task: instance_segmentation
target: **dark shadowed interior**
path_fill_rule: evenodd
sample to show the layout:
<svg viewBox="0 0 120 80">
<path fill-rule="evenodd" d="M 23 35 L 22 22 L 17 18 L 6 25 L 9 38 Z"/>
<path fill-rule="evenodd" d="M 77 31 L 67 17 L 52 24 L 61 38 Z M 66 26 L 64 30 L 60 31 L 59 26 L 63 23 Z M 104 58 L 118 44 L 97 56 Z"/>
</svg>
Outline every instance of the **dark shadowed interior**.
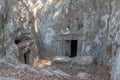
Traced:
<svg viewBox="0 0 120 80">
<path fill-rule="evenodd" d="M 70 57 L 74 57 L 77 56 L 77 45 L 78 41 L 76 40 L 71 40 L 71 53 Z"/>
</svg>

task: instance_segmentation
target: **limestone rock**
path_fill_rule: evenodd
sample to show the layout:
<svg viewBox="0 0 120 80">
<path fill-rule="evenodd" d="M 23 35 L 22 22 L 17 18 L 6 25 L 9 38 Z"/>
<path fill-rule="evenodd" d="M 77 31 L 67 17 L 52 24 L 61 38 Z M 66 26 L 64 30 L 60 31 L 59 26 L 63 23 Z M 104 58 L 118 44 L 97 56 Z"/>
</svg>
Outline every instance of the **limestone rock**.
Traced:
<svg viewBox="0 0 120 80">
<path fill-rule="evenodd" d="M 20 80 L 22 79 L 14 78 L 4 77 L 0 77 L 0 80 Z"/>
<path fill-rule="evenodd" d="M 113 66 L 112 67 L 112 71 L 111 72 L 112 76 L 112 80 L 119 80 L 120 70 L 119 66 L 120 67 L 119 59 L 120 61 L 120 47 L 119 47 L 116 52 L 117 55 L 116 55 Z"/>
<path fill-rule="evenodd" d="M 84 80 L 84 79 L 88 80 L 91 75 L 85 72 L 79 72 L 77 76 L 80 80 Z"/>
<path fill-rule="evenodd" d="M 44 74 L 52 76 L 55 75 L 61 78 L 62 77 L 67 77 L 71 76 L 59 69 L 57 69 L 53 67 L 47 67 L 49 68 L 45 68 L 41 70 Z"/>
<path fill-rule="evenodd" d="M 63 56 L 58 56 L 54 58 L 52 62 L 52 64 L 70 64 L 72 60 L 71 58 Z"/>
<path fill-rule="evenodd" d="M 120 30 L 119 30 L 116 35 L 115 40 L 115 42 L 118 43 L 116 44 L 120 46 Z"/>
<path fill-rule="evenodd" d="M 73 65 L 86 66 L 88 66 L 89 64 L 89 66 L 93 64 L 93 57 L 89 56 L 82 56 L 80 57 L 75 57 L 72 62 L 72 66 Z"/>
<path fill-rule="evenodd" d="M 61 70 L 55 70 L 54 73 L 59 76 L 69 77 L 71 75 L 69 75 Z"/>
</svg>

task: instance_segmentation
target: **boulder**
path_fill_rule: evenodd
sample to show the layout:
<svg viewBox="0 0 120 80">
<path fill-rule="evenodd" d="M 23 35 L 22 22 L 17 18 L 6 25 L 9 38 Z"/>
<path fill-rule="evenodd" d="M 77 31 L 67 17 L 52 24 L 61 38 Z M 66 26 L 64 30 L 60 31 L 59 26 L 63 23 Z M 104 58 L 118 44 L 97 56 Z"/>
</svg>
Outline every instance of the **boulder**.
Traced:
<svg viewBox="0 0 120 80">
<path fill-rule="evenodd" d="M 73 65 L 84 66 L 89 66 L 93 64 L 93 57 L 89 56 L 82 56 L 78 57 L 75 57 L 72 62 L 71 64 Z"/>
<path fill-rule="evenodd" d="M 55 75 L 60 78 L 68 77 L 71 76 L 61 70 L 54 67 L 47 67 L 49 68 L 44 68 L 40 70 L 44 73 L 43 74 L 51 76 Z"/>
<path fill-rule="evenodd" d="M 79 72 L 77 76 L 77 79 L 84 80 L 88 80 L 91 75 L 89 73 L 83 72 Z"/>
<path fill-rule="evenodd" d="M 52 64 L 71 64 L 72 60 L 71 58 L 63 56 L 59 56 L 55 57 L 52 61 Z"/>
</svg>

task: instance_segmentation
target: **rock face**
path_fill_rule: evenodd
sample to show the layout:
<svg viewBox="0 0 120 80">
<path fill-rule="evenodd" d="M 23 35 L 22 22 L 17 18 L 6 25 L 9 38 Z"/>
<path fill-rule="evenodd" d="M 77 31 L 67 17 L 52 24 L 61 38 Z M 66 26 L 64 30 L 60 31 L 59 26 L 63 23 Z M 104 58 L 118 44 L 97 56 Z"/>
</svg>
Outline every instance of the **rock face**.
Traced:
<svg viewBox="0 0 120 80">
<path fill-rule="evenodd" d="M 120 30 L 119 30 L 116 35 L 115 37 L 115 41 L 118 46 L 120 45 Z"/>
<path fill-rule="evenodd" d="M 120 24 L 120 9 L 119 11 L 120 5 L 119 6 L 120 2 L 119 0 L 23 0 L 0 0 L 0 44 L 1 48 L 0 57 L 6 56 L 6 58 L 12 62 L 16 61 L 16 63 L 18 63 L 22 62 L 19 55 L 22 55 L 22 58 L 24 53 L 20 52 L 19 51 L 18 47 L 16 46 L 15 41 L 18 37 L 27 34 L 27 38 L 29 36 L 33 39 L 35 39 L 35 43 L 27 48 L 31 50 L 30 51 L 32 54 L 33 52 L 37 55 L 33 55 L 36 57 L 31 57 L 35 59 L 37 57 L 47 58 L 45 57 L 51 58 L 54 56 L 68 56 L 72 57 L 79 56 L 91 56 L 97 60 L 98 64 L 109 64 L 109 60 L 116 55 L 116 51 L 120 44 L 119 40 Z M 36 51 L 35 45 L 38 49 Z M 11 57 L 7 55 L 12 55 Z M 117 43 L 117 45 L 115 44 L 113 43 Z M 14 56 L 14 58 L 10 58 Z"/>
<path fill-rule="evenodd" d="M 89 66 L 93 65 L 93 57 L 89 56 L 84 56 L 80 57 L 77 57 L 73 59 L 72 64 L 72 65 L 85 66 Z"/>
<path fill-rule="evenodd" d="M 102 1 L 96 0 L 78 0 L 74 1 L 66 0 L 44 0 L 46 1 L 41 0 L 35 1 L 29 0 L 27 4 L 32 11 L 33 9 L 34 16 L 38 18 L 37 19 L 34 26 L 37 25 L 38 27 L 37 29 L 39 30 L 41 34 L 40 38 L 42 43 L 43 43 L 42 48 L 40 55 L 42 57 L 50 57 L 58 55 L 59 56 L 69 56 L 73 55 L 80 56 L 92 56 L 93 58 L 97 58 L 99 64 L 106 63 L 111 59 L 111 57 L 114 53 L 112 49 L 113 48 L 116 34 L 118 32 L 119 28 L 119 7 L 118 3 L 120 3 L 120 1 L 116 0 L 113 1 L 109 0 L 100 0 Z M 27 22 L 31 21 L 29 17 L 29 20 L 26 16 L 26 20 L 25 23 L 28 24 Z M 72 45 L 75 45 L 76 49 L 73 49 Z"/>
<path fill-rule="evenodd" d="M 112 78 L 110 79 L 115 80 L 119 80 L 120 79 L 119 75 L 120 77 L 120 71 L 119 73 L 120 69 L 119 70 L 120 64 L 119 62 L 120 58 L 120 47 L 119 47 L 116 52 L 117 54 L 114 60 L 114 65 L 112 69 L 112 73 L 111 71 L 112 75 Z"/>
<path fill-rule="evenodd" d="M 36 45 L 39 49 L 38 50 L 40 56 L 43 57 L 48 57 L 50 58 L 57 55 L 63 56 L 67 55 L 70 56 L 74 55 L 75 56 L 82 56 L 80 55 L 87 56 L 91 56 L 95 58 L 97 58 L 98 62 L 102 62 L 107 63 L 107 62 L 110 58 L 113 52 L 109 49 L 112 49 L 112 44 L 114 43 L 116 34 L 118 32 L 119 28 L 119 7 L 118 3 L 120 3 L 119 1 L 115 0 L 114 1 L 108 0 L 100 0 L 102 1 L 96 0 L 75 0 L 77 1 L 63 0 L 44 0 L 46 1 L 41 0 L 33 1 L 34 0 L 24 1 L 16 1 L 12 0 L 7 2 L 3 0 L 1 0 L 1 20 L 5 22 L 4 26 L 4 30 L 2 30 L 2 24 L 1 27 L 1 41 L 5 41 L 1 45 L 7 49 L 6 46 L 8 47 L 10 46 L 6 44 L 10 44 L 16 40 L 18 36 L 28 34 L 27 36 L 31 36 L 32 39 L 34 37 Z M 5 6 L 2 3 L 5 3 L 9 5 Z M 71 46 L 75 44 L 75 49 Z M 9 52 L 6 49 L 5 52 Z M 3 38 L 2 34 L 4 34 Z M 41 44 L 43 45 L 38 45 Z"/>
<path fill-rule="evenodd" d="M 0 57 L 2 57 L 6 58 L 7 61 L 15 63 L 25 63 L 21 57 L 23 58 L 23 57 L 25 58 L 24 61 L 26 59 L 27 61 L 26 62 L 31 65 L 33 65 L 35 60 L 35 59 L 38 55 L 37 56 L 38 50 L 36 48 L 36 43 L 34 42 L 30 43 L 26 42 L 23 41 L 28 40 L 33 40 L 33 37 L 30 28 L 30 24 L 29 27 L 27 23 L 29 23 L 24 19 L 27 18 L 28 13 L 26 11 L 28 10 L 25 10 L 25 6 L 23 7 L 21 3 L 22 2 L 12 0 L 6 1 L 8 0 L 1 0 L 0 3 L 0 31 L 1 29 L 0 34 L 0 46 L 2 46 L 1 51 Z M 29 49 L 28 54 L 30 51 L 30 55 L 26 55 L 24 51 L 22 52 L 22 50 L 24 50 L 26 51 L 26 47 L 27 48 Z M 20 47 L 21 46 L 16 45 L 19 43 L 24 44 L 24 47 Z M 21 48 L 23 49 L 21 50 L 21 49 Z M 25 56 L 27 57 L 26 58 L 25 57 Z"/>
</svg>

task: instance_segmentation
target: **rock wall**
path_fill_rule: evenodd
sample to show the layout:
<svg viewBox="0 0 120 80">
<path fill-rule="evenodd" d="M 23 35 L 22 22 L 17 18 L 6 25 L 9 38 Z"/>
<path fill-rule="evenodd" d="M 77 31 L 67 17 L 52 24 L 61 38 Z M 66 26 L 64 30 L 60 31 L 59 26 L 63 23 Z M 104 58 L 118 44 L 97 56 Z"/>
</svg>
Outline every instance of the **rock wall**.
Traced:
<svg viewBox="0 0 120 80">
<path fill-rule="evenodd" d="M 40 58 L 41 57 L 45 57 L 50 58 L 57 55 L 65 55 L 65 53 L 69 53 L 67 54 L 70 55 L 70 45 L 71 45 L 70 41 L 72 40 L 76 40 L 78 41 L 77 48 L 77 55 L 80 56 L 85 55 L 89 55 L 95 58 L 99 63 L 100 64 L 108 64 L 113 65 L 108 62 L 114 60 L 116 55 L 116 51 L 119 47 L 119 39 L 120 25 L 120 9 L 119 11 L 120 5 L 119 6 L 120 1 L 118 0 L 25 0 L 27 1 L 19 0 L 1 0 L 0 3 L 0 46 L 1 52 L 0 56 L 2 57 L 6 55 L 10 55 L 14 52 L 16 54 L 12 54 L 15 56 L 20 54 L 18 48 L 14 42 L 17 38 L 17 37 L 22 36 L 26 34 L 29 39 L 35 39 L 34 45 L 37 46 Z M 6 4 L 8 5 L 3 5 Z"/>
<path fill-rule="evenodd" d="M 40 31 L 41 35 L 39 40 L 41 40 L 43 44 L 42 47 L 41 53 L 40 55 L 44 57 L 47 56 L 51 57 L 52 56 L 56 55 L 60 51 L 59 53 L 63 54 L 63 52 L 59 50 L 61 44 L 59 38 L 62 38 L 62 41 L 64 41 L 68 39 L 69 40 L 77 39 L 78 41 L 78 51 L 79 55 L 90 55 L 96 58 L 97 57 L 103 58 L 107 56 L 109 58 L 112 54 L 112 50 L 110 51 L 111 48 L 114 41 L 114 38 L 116 34 L 119 29 L 119 12 L 117 3 L 119 3 L 119 1 L 104 0 L 98 1 L 100 0 L 78 0 L 74 1 L 70 0 L 63 1 L 65 0 L 44 0 L 46 1 L 41 0 L 35 1 L 31 0 L 27 1 L 15 1 L 11 0 L 7 2 L 8 6 L 8 8 L 4 7 L 9 10 L 7 10 L 8 14 L 6 14 L 5 18 L 7 18 L 5 22 L 6 22 L 4 30 L 5 40 L 3 41 L 7 41 L 4 45 L 8 44 L 14 41 L 17 36 L 21 34 L 26 33 L 33 34 L 29 32 L 34 26 L 35 28 L 36 33 Z M 16 31 L 17 32 L 15 35 L 11 35 Z M 34 18 L 34 21 L 30 20 Z M 106 54 L 106 50 L 108 53 L 110 54 Z M 64 37 L 65 33 L 67 36 Z M 116 28 L 113 27 L 115 26 Z M 68 38 L 71 37 L 73 38 Z"/>
<path fill-rule="evenodd" d="M 11 0 L 1 0 L 0 3 L 0 12 L 1 10 L 0 17 L 0 31 L 1 29 L 0 34 L 0 45 L 1 50 L 0 57 L 1 57 L 8 61 L 9 62 L 15 63 L 17 64 L 26 63 L 21 60 L 21 55 L 22 55 L 23 58 L 25 56 L 21 54 L 23 54 L 25 53 L 20 52 L 21 48 L 17 43 L 19 43 L 23 42 L 23 44 L 20 45 L 23 45 L 24 44 L 24 48 L 21 50 L 26 50 L 26 46 L 30 51 L 30 55 L 32 52 L 32 55 L 31 56 L 27 56 L 29 57 L 29 61 L 28 64 L 33 65 L 35 60 L 38 55 L 37 56 L 38 51 L 36 47 L 36 44 L 32 35 L 32 34 L 29 24 L 28 26 L 28 22 L 29 18 L 28 20 L 25 19 L 29 17 L 28 11 L 24 5 L 23 7 L 24 3 L 23 5 L 20 1 L 16 0 L 17 1 Z M 32 41 L 32 44 L 29 43 L 29 40 L 33 40 Z M 28 41 L 26 41 L 24 40 L 28 40 Z M 34 51 L 34 55 L 33 53 Z"/>
<path fill-rule="evenodd" d="M 90 55 L 96 58 L 102 63 L 108 63 L 109 59 L 115 54 L 114 45 L 116 33 L 119 31 L 119 5 L 118 5 L 120 2 L 117 0 L 111 1 L 113 0 L 74 0 L 76 1 L 70 0 L 46 0 L 44 1 L 40 0 L 40 2 L 38 1 L 41 5 L 37 10 L 37 15 L 40 20 L 39 24 L 38 24 L 41 34 L 42 41 L 44 45 L 43 44 L 44 49 L 41 55 L 43 54 L 45 56 L 50 55 L 52 56 L 57 54 L 58 55 L 59 55 L 58 52 L 62 54 L 63 54 L 62 50 L 59 50 L 60 46 L 59 45 L 63 43 L 65 42 L 60 43 L 59 39 L 63 41 L 77 39 L 78 41 L 78 51 L 79 55 Z M 65 48 L 65 44 L 63 44 L 63 48 Z M 72 38 L 68 38 L 71 37 L 72 35 Z"/>
<path fill-rule="evenodd" d="M 114 60 L 117 57 L 115 57 L 119 42 L 119 38 L 117 37 L 120 29 L 119 26 L 119 15 L 120 11 L 119 10 L 120 6 L 119 5 L 120 1 L 118 0 L 74 0 L 47 0 L 43 1 L 41 0 L 41 7 L 39 7 L 37 14 L 38 18 L 40 19 L 39 28 L 40 28 L 42 41 L 44 44 L 43 46 L 44 48 L 41 54 L 41 55 L 46 56 L 51 56 L 49 57 L 56 55 L 65 55 L 66 48 L 67 44 L 65 41 L 76 40 L 78 40 L 78 47 L 77 54 L 81 56 L 82 55 L 88 55 L 92 56 L 97 60 L 99 64 L 109 64 L 111 67 Z M 118 63 L 114 64 L 117 65 L 117 64 Z M 113 70 L 114 72 L 114 67 Z M 115 38 L 116 36 L 116 40 Z"/>
</svg>

